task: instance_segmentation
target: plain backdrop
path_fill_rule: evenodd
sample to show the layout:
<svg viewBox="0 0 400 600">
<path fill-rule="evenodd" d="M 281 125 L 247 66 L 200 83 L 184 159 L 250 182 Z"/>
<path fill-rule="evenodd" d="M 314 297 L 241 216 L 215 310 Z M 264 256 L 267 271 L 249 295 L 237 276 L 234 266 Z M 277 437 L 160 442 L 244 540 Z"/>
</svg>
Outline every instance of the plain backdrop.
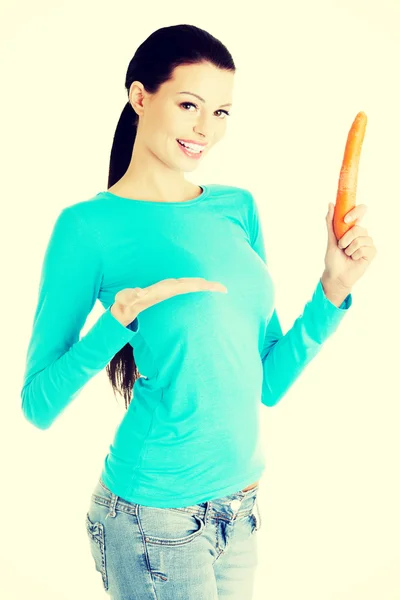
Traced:
<svg viewBox="0 0 400 600">
<path fill-rule="evenodd" d="M 334 203 L 347 134 L 358 111 L 365 111 L 368 121 L 359 168 L 357 203 L 369 206 L 363 222 L 379 253 L 362 279 L 353 287 L 353 305 L 337 330 L 278 405 L 261 411 L 266 463 L 258 497 L 263 522 L 258 534 L 259 558 L 254 600 L 400 600 L 399 382 L 399 106 L 400 6 L 397 0 L 374 2 L 351 0 L 229 3 L 168 1 L 150 3 L 46 0 L 3 2 L 1 9 L 1 108 L 2 306 L 1 492 L 0 597 L 9 600 L 83 600 L 108 597 L 92 561 L 85 529 L 85 514 L 106 453 L 125 410 L 122 398 L 116 401 L 104 370 L 92 379 L 49 430 L 35 429 L 22 415 L 20 394 L 43 256 L 55 220 L 64 207 L 91 197 L 106 188 L 112 137 L 127 96 L 123 85 L 127 67 L 136 49 L 156 28 L 187 22 L 208 30 L 228 47 L 237 66 L 232 113 L 225 138 L 187 178 L 194 183 L 221 183 L 250 189 L 259 205 L 270 268 L 276 288 L 276 304 L 285 333 L 302 312 L 323 271 L 327 237 L 325 218 L 329 201 Z M 97 302 L 82 331 L 83 336 L 101 314 L 103 307 Z"/>
</svg>

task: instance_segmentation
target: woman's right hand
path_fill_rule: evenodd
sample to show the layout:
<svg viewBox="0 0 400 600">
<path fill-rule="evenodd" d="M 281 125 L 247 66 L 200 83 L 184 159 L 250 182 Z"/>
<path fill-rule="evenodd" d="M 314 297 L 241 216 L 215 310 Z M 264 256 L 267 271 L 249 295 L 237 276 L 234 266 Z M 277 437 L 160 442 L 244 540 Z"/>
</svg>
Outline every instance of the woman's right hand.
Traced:
<svg viewBox="0 0 400 600">
<path fill-rule="evenodd" d="M 122 324 L 126 326 L 132 322 L 138 315 L 142 311 L 160 302 L 172 297 L 182 294 L 203 291 L 209 291 L 227 293 L 227 289 L 223 284 L 196 277 L 191 277 L 187 278 L 174 278 L 162 280 L 145 288 L 126 288 L 118 292 L 115 296 L 115 300 L 110 309 L 110 311 Z"/>
</svg>

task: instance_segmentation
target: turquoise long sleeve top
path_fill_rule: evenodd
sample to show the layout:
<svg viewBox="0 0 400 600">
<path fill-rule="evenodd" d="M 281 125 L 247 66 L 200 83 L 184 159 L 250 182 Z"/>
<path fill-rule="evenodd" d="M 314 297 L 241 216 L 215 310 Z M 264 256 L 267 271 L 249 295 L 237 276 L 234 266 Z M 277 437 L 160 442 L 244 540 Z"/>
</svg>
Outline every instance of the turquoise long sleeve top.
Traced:
<svg viewBox="0 0 400 600">
<path fill-rule="evenodd" d="M 116 494 L 129 501 L 155 507 L 183 507 L 234 493 L 262 477 L 265 462 L 258 415 L 261 405 L 271 407 L 277 404 L 335 331 L 353 303 L 350 293 L 339 308 L 326 297 L 320 279 L 302 313 L 284 335 L 274 301 L 274 286 L 268 267 L 258 207 L 252 194 L 246 189 L 218 184 L 201 185 L 202 195 L 185 202 L 155 202 L 123 198 L 107 191 L 63 209 L 56 220 L 45 253 L 21 393 L 23 415 L 36 427 L 47 430 L 76 397 L 88 381 L 102 371 L 119 350 L 130 344 L 140 376 L 135 382 L 131 401 L 115 432 L 101 470 L 102 481 Z M 117 292 L 125 288 L 146 287 L 166 278 L 199 277 L 224 284 L 229 293 L 197 292 L 174 296 L 143 311 L 126 327 L 109 312 Z M 83 337 L 79 335 L 97 299 L 105 310 Z"/>
</svg>

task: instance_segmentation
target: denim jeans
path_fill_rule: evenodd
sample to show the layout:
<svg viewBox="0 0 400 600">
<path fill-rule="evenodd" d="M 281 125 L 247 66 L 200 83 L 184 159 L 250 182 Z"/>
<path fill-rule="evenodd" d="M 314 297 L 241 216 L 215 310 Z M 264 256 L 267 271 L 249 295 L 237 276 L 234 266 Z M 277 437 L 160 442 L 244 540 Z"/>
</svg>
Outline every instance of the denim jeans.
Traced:
<svg viewBox="0 0 400 600">
<path fill-rule="evenodd" d="M 181 508 L 157 508 L 129 502 L 111 492 L 105 485 L 100 477 L 92 494 L 86 518 L 86 528 L 95 569 L 101 576 L 102 585 L 113 600 L 215 600 L 219 598 L 234 600 L 252 600 L 255 570 L 258 563 L 256 532 L 260 529 L 261 521 L 257 499 L 258 485 L 246 492 L 241 491 L 206 502 Z"/>
</svg>

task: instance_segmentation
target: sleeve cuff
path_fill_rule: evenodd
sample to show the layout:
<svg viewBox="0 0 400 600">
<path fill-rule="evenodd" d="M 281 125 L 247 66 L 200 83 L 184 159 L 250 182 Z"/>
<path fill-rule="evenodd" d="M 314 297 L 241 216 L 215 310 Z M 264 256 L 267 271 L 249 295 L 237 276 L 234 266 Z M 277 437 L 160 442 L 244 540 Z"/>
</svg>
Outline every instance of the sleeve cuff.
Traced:
<svg viewBox="0 0 400 600">
<path fill-rule="evenodd" d="M 319 280 L 313 294 L 311 302 L 307 304 L 305 317 L 310 326 L 310 330 L 313 338 L 321 344 L 336 331 L 342 320 L 347 313 L 352 304 L 352 294 L 348 295 L 339 307 L 332 303 L 325 294 L 321 281 Z"/>
<path fill-rule="evenodd" d="M 338 307 L 330 301 L 325 294 L 322 284 L 321 279 L 320 279 L 316 290 L 316 294 L 320 295 L 323 299 L 324 304 L 326 305 L 333 315 L 336 311 L 345 311 L 352 306 L 352 295 L 350 292 L 339 307 Z"/>
<path fill-rule="evenodd" d="M 102 356 L 114 356 L 120 349 L 134 338 L 140 329 L 140 324 L 138 318 L 125 327 L 111 312 L 109 307 L 99 318 L 84 338 L 92 337 L 96 341 L 95 346 L 102 349 Z M 89 338 L 86 344 L 90 344 Z"/>
</svg>

